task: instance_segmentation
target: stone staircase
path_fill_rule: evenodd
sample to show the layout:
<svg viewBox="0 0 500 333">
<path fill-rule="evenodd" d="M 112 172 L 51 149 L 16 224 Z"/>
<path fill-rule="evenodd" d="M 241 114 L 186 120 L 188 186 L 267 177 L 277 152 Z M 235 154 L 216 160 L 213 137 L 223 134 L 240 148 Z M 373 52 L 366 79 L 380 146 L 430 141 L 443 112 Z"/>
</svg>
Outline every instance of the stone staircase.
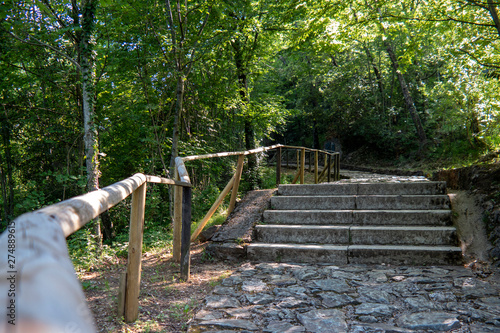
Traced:
<svg viewBox="0 0 500 333">
<path fill-rule="evenodd" d="M 279 185 L 278 195 L 271 198 L 271 210 L 264 211 L 263 222 L 254 229 L 256 242 L 247 245 L 247 256 L 254 261 L 267 261 L 342 264 L 354 263 L 359 264 L 443 265 L 461 264 L 462 253 L 457 244 L 456 228 L 452 226 L 450 201 L 447 195 L 445 182 L 412 181 L 408 182 L 364 183 L 345 183 L 305 185 Z"/>
</svg>

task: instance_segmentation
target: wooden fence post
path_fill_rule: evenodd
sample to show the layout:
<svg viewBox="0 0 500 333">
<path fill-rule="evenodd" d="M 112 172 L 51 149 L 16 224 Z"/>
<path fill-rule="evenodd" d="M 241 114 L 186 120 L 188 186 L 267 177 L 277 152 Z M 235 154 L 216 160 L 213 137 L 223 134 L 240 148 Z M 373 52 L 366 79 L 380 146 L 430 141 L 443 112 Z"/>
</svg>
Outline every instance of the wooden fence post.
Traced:
<svg viewBox="0 0 500 333">
<path fill-rule="evenodd" d="M 146 183 L 144 183 L 133 193 L 132 198 L 131 216 L 129 234 L 129 246 L 125 295 L 125 305 L 124 318 L 125 322 L 134 322 L 138 317 L 138 308 L 140 287 L 141 271 L 142 243 L 143 238 L 144 218 L 146 191 Z"/>
<path fill-rule="evenodd" d="M 300 170 L 300 183 L 303 184 L 304 184 L 305 178 L 305 152 L 306 154 L 305 148 L 303 148 L 301 149 Z"/>
<path fill-rule="evenodd" d="M 298 171 L 300 175 L 300 149 L 297 149 L 296 152 L 296 159 L 297 173 Z"/>
<path fill-rule="evenodd" d="M 331 181 L 331 168 L 332 160 L 332 156 L 330 153 L 328 156 L 328 167 L 327 182 L 330 183 Z"/>
<path fill-rule="evenodd" d="M 183 188 L 182 207 L 182 234 L 181 251 L 180 274 L 180 278 L 184 281 L 188 281 L 190 274 L 190 255 L 191 221 L 191 195 L 192 191 L 190 187 L 185 187 L 187 188 Z"/>
<path fill-rule="evenodd" d="M 242 173 L 244 161 L 244 154 L 239 154 L 237 162 L 237 166 L 235 175 L 235 179 L 230 200 L 230 203 L 228 209 L 228 215 L 234 210 L 236 202 L 238 191 Z"/>
<path fill-rule="evenodd" d="M 285 153 L 286 157 L 286 167 L 288 170 L 289 166 L 289 150 L 287 149 L 285 150 L 286 154 Z"/>
<path fill-rule="evenodd" d="M 309 167 L 308 171 L 311 172 L 312 172 L 312 152 L 309 152 Z"/>
<path fill-rule="evenodd" d="M 280 146 L 277 150 L 276 167 L 276 185 L 277 187 L 280 185 L 281 175 L 281 161 L 282 151 Z"/>
<path fill-rule="evenodd" d="M 318 170 L 319 166 L 318 159 L 318 152 L 317 149 L 314 153 L 314 174 L 315 184 L 318 184 Z"/>
<path fill-rule="evenodd" d="M 335 180 L 337 181 L 340 180 L 340 155 L 338 152 L 335 156 L 335 170 L 336 176 Z"/>
<path fill-rule="evenodd" d="M 182 220 L 182 198 L 183 186 L 174 186 L 174 209 L 173 242 L 173 258 L 174 262 L 180 262 L 181 256 L 181 242 Z M 176 168 L 175 175 L 175 179 L 179 181 L 179 176 Z"/>
</svg>

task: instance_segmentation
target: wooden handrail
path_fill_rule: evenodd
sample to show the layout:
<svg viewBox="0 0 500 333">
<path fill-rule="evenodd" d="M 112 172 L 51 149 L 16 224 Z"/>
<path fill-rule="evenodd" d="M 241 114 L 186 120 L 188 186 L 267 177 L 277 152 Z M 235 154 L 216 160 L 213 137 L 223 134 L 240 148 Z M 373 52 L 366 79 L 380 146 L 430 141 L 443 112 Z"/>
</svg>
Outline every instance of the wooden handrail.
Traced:
<svg viewBox="0 0 500 333">
<path fill-rule="evenodd" d="M 72 198 L 27 214 L 34 214 L 33 217 L 43 214 L 47 216 L 51 216 L 56 223 L 58 223 L 63 231 L 65 237 L 70 235 L 98 216 L 129 196 L 140 186 L 148 180 L 144 174 L 136 174 L 126 179 L 99 190 L 93 191 L 83 195 Z"/>
<path fill-rule="evenodd" d="M 0 313 L 4 318 L 10 319 L 19 332 L 30 331 L 37 325 L 45 331 L 58 332 L 71 327 L 82 332 L 96 332 L 91 313 L 88 309 L 81 285 L 77 278 L 68 253 L 66 238 L 85 225 L 132 194 L 132 203 L 127 271 L 121 280 L 119 300 L 119 314 L 123 314 L 127 322 L 135 321 L 138 316 L 138 297 L 139 293 L 146 187 L 147 182 L 168 184 L 187 188 L 186 192 L 190 195 L 190 186 L 189 177 L 184 177 L 179 181 L 139 173 L 106 187 L 20 216 L 10 223 L 7 229 L 0 237 L 0 248 L 8 251 L 6 255 L 0 257 L 0 266 L 5 268 L 0 271 L 0 290 L 13 290 L 12 298 L 7 292 L 0 294 L 0 302 L 12 307 L 3 307 Z M 186 200 L 186 206 L 190 206 L 190 197 Z M 186 212 L 185 216 L 190 218 L 190 213 Z"/>
<path fill-rule="evenodd" d="M 280 182 L 281 172 L 281 153 L 282 149 L 292 149 L 297 151 L 297 167 L 298 171 L 292 183 L 294 183 L 300 178 L 301 185 L 304 183 L 305 161 L 305 152 L 314 152 L 315 156 L 315 182 L 316 184 L 323 174 L 328 174 L 328 181 L 330 181 L 331 171 L 331 163 L 325 163 L 323 171 L 318 178 L 318 154 L 322 152 L 325 156 L 325 160 L 331 160 L 331 156 L 336 156 L 339 154 L 327 151 L 302 147 L 277 144 L 272 146 L 258 148 L 246 151 L 227 152 L 179 157 L 175 158 L 176 168 L 176 175 L 181 183 L 191 183 L 184 162 L 212 158 L 216 158 L 234 156 L 239 156 L 235 175 L 233 176 L 210 209 L 191 236 L 191 241 L 194 241 L 199 235 L 209 220 L 218 208 L 227 194 L 232 191 L 230 205 L 228 211 L 229 214 L 234 207 L 236 197 L 241 176 L 241 169 L 243 165 L 243 157 L 249 155 L 264 152 L 270 150 L 277 149 L 279 156 L 279 164 L 277 160 L 277 186 Z M 181 189 L 178 188 L 174 197 L 174 226 L 173 255 L 175 261 L 181 261 L 181 237 L 182 213 L 183 207 L 181 203 L 182 198 Z M 337 179 L 338 172 L 335 172 L 334 179 Z M 334 166 L 338 167 L 337 162 Z"/>
</svg>

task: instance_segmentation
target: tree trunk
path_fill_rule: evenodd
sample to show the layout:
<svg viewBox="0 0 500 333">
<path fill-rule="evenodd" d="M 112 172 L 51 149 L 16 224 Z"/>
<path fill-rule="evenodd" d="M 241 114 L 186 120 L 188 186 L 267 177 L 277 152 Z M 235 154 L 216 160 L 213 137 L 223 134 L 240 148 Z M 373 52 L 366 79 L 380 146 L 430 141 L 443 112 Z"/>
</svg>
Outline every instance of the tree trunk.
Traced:
<svg viewBox="0 0 500 333">
<path fill-rule="evenodd" d="M 10 145 L 10 124 L 6 118 L 1 129 L 1 133 L 4 147 L 6 164 L 7 168 L 7 174 L 2 173 L 2 184 L 4 196 L 4 214 L 6 222 L 12 218 L 14 211 L 14 192 L 13 169 L 13 164 Z"/>
<path fill-rule="evenodd" d="M 488 1 L 488 9 L 493 20 L 495 25 L 495 27 L 499 35 L 500 35 L 500 20 L 498 14 L 498 12 L 496 6 L 498 3 L 497 1 L 489 0 Z"/>
<path fill-rule="evenodd" d="M 380 72 L 379 69 L 376 64 L 370 51 L 366 45 L 365 47 L 365 51 L 367 55 L 368 60 L 374 72 L 377 79 L 378 88 L 379 90 L 382 101 L 382 108 L 384 111 L 385 107 L 385 102 L 384 93 L 383 80 Z"/>
<path fill-rule="evenodd" d="M 396 74 L 398 78 L 402 92 L 404 97 L 407 110 L 410 114 L 414 123 L 417 133 L 419 140 L 420 152 L 424 149 L 427 143 L 426 135 L 422 125 L 421 120 L 419 116 L 415 107 L 413 99 L 410 93 L 406 82 L 400 70 L 399 69 L 399 65 L 397 59 L 389 42 L 385 41 L 385 46 L 393 67 Z"/>
<path fill-rule="evenodd" d="M 320 149 L 319 136 L 317 126 L 317 121 L 315 120 L 313 120 L 313 148 L 316 149 Z"/>
<path fill-rule="evenodd" d="M 172 142 L 171 154 L 170 167 L 170 173 L 173 177 L 175 168 L 175 159 L 178 155 L 178 146 L 180 138 L 180 120 L 182 115 L 183 105 L 183 99 L 185 88 L 185 77 L 180 73 L 177 81 L 176 96 L 176 106 L 175 110 L 173 127 Z"/>
<path fill-rule="evenodd" d="M 235 41 L 231 44 L 233 47 L 238 80 L 240 97 L 244 108 L 248 106 L 249 102 L 247 74 L 244 63 L 243 56 L 243 51 L 239 42 L 240 41 Z M 247 172 L 245 173 L 246 179 L 252 189 L 257 188 L 259 183 L 258 170 L 258 163 L 256 154 L 247 155 Z M 255 148 L 255 139 L 254 130 L 251 118 L 244 114 L 244 133 L 245 149 L 250 150 Z"/>
<path fill-rule="evenodd" d="M 97 5 L 97 0 L 85 0 L 81 2 L 82 20 L 82 28 L 79 48 L 80 54 L 80 70 L 82 78 L 82 98 L 84 126 L 84 142 L 86 162 L 87 180 L 87 187 L 88 191 L 93 191 L 99 189 L 99 177 L 100 175 L 98 157 L 98 146 L 97 133 L 94 121 L 94 95 L 95 93 L 93 75 L 92 47 L 90 41 L 94 28 L 95 13 Z M 100 223 L 97 219 L 95 222 L 95 233 L 98 238 L 99 245 L 102 245 L 102 236 Z"/>
</svg>

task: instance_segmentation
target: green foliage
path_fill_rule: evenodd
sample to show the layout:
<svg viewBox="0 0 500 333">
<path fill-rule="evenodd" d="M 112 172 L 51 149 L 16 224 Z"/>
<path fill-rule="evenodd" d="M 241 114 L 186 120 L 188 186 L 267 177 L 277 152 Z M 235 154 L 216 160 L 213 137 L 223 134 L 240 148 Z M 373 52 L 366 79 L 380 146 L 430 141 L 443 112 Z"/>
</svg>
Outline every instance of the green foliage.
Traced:
<svg viewBox="0 0 500 333">
<path fill-rule="evenodd" d="M 0 7 L 0 186 L 0 216 L 7 221 L 23 213 L 84 193 L 87 181 L 83 136 L 82 84 L 87 81 L 74 61 L 86 55 L 93 64 L 91 93 L 95 102 L 93 124 L 98 136 L 101 188 L 139 172 L 170 177 L 168 173 L 177 96 L 177 76 L 183 73 L 187 77 L 179 125 L 179 154 L 183 156 L 242 150 L 247 147 L 276 142 L 320 148 L 330 139 L 340 139 L 345 153 L 364 147 L 381 156 L 397 161 L 412 163 L 417 157 L 444 161 L 450 165 L 475 162 L 482 154 L 500 149 L 500 93 L 498 66 L 500 58 L 500 37 L 488 9 L 471 2 L 467 7 L 454 0 L 441 2 L 319 1 L 314 2 L 241 0 L 231 2 L 193 1 L 180 6 L 180 16 L 187 16 L 182 45 L 173 40 L 171 26 L 181 39 L 179 22 L 168 24 L 166 3 L 133 0 L 125 3 L 88 1 L 88 7 L 78 8 L 66 1 L 42 2 L 10 2 Z M 68 239 L 70 251 L 78 267 L 90 268 L 117 256 L 126 256 L 131 200 L 126 200 L 109 211 L 115 235 L 101 250 L 96 249 L 92 226 L 85 228 Z M 193 221 L 201 219 L 235 172 L 235 157 L 186 162 L 193 185 Z M 171 242 L 170 190 L 169 186 L 149 184 L 147 193 L 145 250 L 167 245 Z M 419 156 L 418 138 L 395 71 L 387 52 L 387 44 L 392 47 L 430 144 Z M 261 168 L 257 176 L 254 167 L 244 171 L 240 194 L 256 187 L 271 188 L 275 187 L 274 169 Z M 210 223 L 221 223 L 227 200 Z M 210 15 L 202 34 L 196 34 L 209 11 Z M 291 182 L 293 176 L 283 175 L 282 183 Z M 89 40 L 88 48 L 81 50 L 83 39 Z"/>
</svg>

